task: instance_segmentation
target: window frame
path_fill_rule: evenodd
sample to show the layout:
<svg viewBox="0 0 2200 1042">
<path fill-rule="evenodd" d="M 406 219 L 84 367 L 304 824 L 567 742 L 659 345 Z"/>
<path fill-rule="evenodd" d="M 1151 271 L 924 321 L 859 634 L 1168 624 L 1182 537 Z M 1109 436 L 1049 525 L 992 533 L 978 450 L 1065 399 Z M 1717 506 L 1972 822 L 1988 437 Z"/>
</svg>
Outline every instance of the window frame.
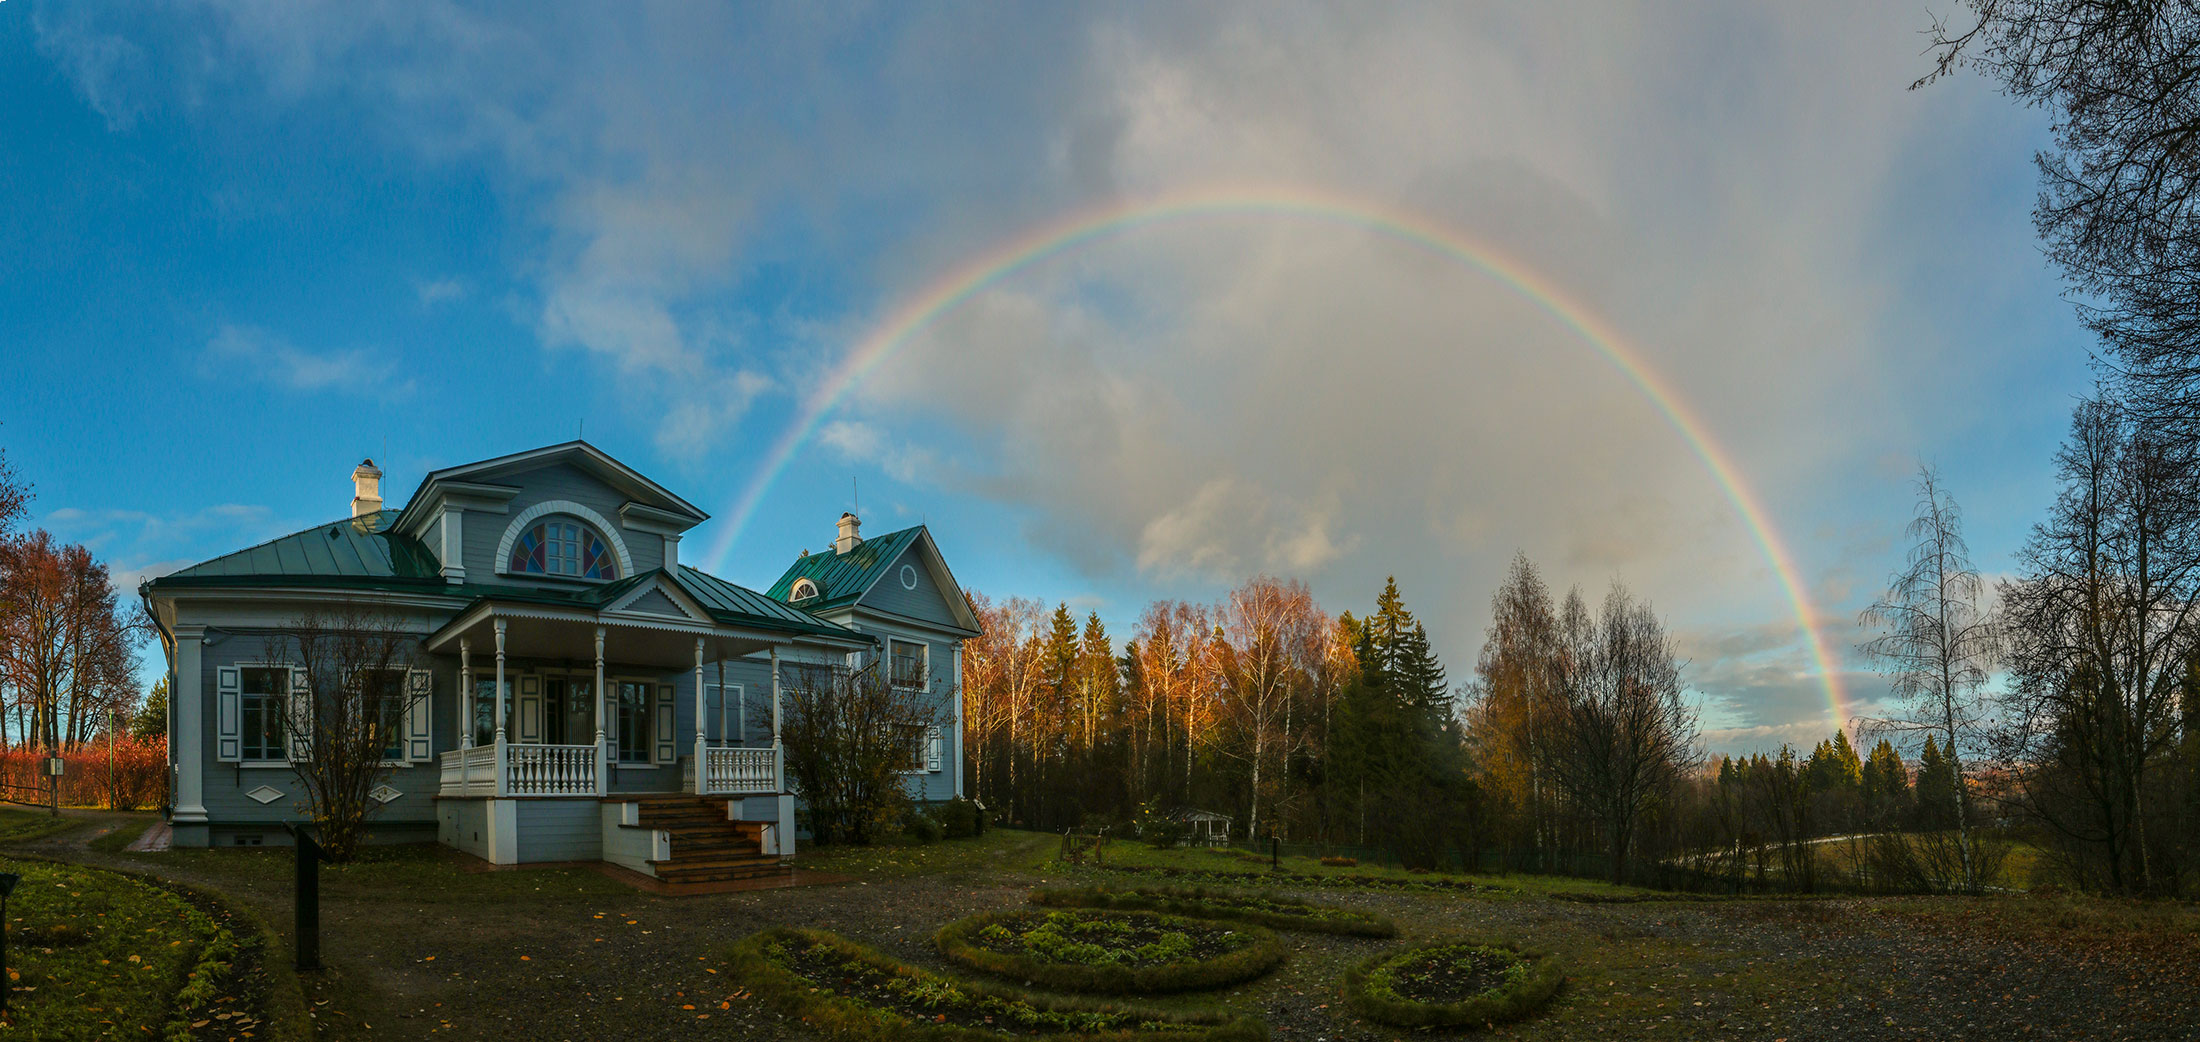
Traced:
<svg viewBox="0 0 2200 1042">
<path fill-rule="evenodd" d="M 553 513 L 539 518 L 518 532 L 500 570 L 502 574 L 577 582 L 612 582 L 622 578 L 617 547 L 607 534 L 590 521 L 568 513 Z M 592 567 L 586 564 L 591 540 L 599 548 Z M 558 553 L 559 547 L 571 546 L 571 558 Z M 542 566 L 538 571 L 532 559 L 540 552 Z M 570 563 L 574 572 L 560 570 L 564 563 Z M 571 529 L 570 540 L 562 535 L 562 529 Z"/>
<path fill-rule="evenodd" d="M 714 691 L 719 699 L 719 732 L 718 747 L 737 747 L 746 745 L 746 722 L 745 683 L 707 681 L 705 685 L 705 705 Z M 732 700 L 730 704 L 728 700 L 729 692 Z"/>
<path fill-rule="evenodd" d="M 396 699 L 399 706 L 393 729 L 396 755 L 390 755 L 391 745 L 387 744 L 383 747 L 383 756 L 379 762 L 384 766 L 410 766 L 412 762 L 406 757 L 411 706 L 410 669 L 399 666 L 374 667 L 370 671 L 396 675 Z M 359 695 L 360 726 L 366 726 L 365 715 L 376 700 L 388 701 L 390 694 L 370 695 L 363 687 Z"/>
<path fill-rule="evenodd" d="M 920 691 L 925 689 L 925 681 L 930 676 L 929 655 L 931 646 L 929 642 L 898 637 L 887 637 L 887 674 L 891 685 L 897 688 Z M 897 666 L 896 649 L 905 646 L 917 646 L 916 666 L 918 673 L 915 683 L 904 683 Z"/>
<path fill-rule="evenodd" d="M 236 664 L 238 671 L 238 724 L 239 738 L 237 762 L 244 766 L 275 766 L 288 767 L 291 763 L 291 701 L 294 683 L 294 666 L 288 663 L 241 662 Z M 262 713 L 272 708 L 277 725 L 272 755 L 247 755 L 251 748 L 245 721 L 250 717 L 249 708 L 254 701 L 263 701 Z M 280 677 L 279 690 L 272 692 L 248 692 L 245 677 L 254 672 L 273 673 Z M 260 752 L 269 752 L 265 747 Z"/>
<path fill-rule="evenodd" d="M 613 763 L 620 767 L 655 767 L 654 704 L 657 686 L 654 681 L 625 678 L 607 678 L 607 684 L 617 692 L 614 710 L 617 722 L 616 736 L 614 740 Z M 625 696 L 629 687 L 641 689 L 642 696 L 637 713 L 642 722 L 638 728 L 629 727 L 628 713 L 629 705 Z M 628 755 L 630 741 L 639 743 L 639 757 L 630 759 Z"/>
</svg>

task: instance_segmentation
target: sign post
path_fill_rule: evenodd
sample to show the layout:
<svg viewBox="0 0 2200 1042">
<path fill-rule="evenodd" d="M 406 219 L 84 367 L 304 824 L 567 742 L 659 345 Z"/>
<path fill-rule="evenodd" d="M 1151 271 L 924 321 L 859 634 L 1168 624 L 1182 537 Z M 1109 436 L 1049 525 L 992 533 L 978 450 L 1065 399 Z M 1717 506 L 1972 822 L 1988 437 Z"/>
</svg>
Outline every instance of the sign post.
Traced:
<svg viewBox="0 0 2200 1042">
<path fill-rule="evenodd" d="M 311 834 L 311 824 L 285 823 L 294 838 L 295 863 L 294 954 L 295 968 L 301 971 L 318 970 L 318 920 L 319 904 L 317 867 L 321 859 L 321 848 Z"/>
</svg>

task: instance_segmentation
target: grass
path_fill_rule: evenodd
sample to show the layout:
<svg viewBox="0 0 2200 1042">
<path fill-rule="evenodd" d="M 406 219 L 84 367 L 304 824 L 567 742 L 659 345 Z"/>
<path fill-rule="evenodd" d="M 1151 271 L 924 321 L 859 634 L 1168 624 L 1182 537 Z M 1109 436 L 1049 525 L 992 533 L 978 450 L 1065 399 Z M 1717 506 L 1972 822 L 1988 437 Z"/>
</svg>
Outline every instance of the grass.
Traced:
<svg viewBox="0 0 2200 1042">
<path fill-rule="evenodd" d="M 888 877 L 983 871 L 1037 872 L 1047 867 L 1060 838 L 1046 833 L 1015 830 L 991 829 L 978 837 L 945 840 L 923 845 L 899 833 L 865 845 L 797 846 L 797 864 L 804 869 L 855 875 Z"/>
<path fill-rule="evenodd" d="M 1391 1026 L 1410 1029 L 1453 1028 L 1487 1025 L 1521 1019 L 1548 1001 L 1564 981 L 1563 969 L 1553 956 L 1506 943 L 1458 941 L 1418 946 L 1377 956 L 1346 974 L 1342 987 L 1348 1003 L 1368 1017 Z M 1480 978 L 1495 977 L 1488 987 L 1441 1002 L 1417 997 L 1416 983 L 1447 980 L 1452 971 L 1472 965 L 1485 968 Z"/>
<path fill-rule="evenodd" d="M 20 843 L 40 839 L 76 828 L 83 823 L 76 819 L 52 817 L 48 811 L 10 808 L 0 808 L 0 844 Z"/>
<path fill-rule="evenodd" d="M 123 822 L 105 833 L 91 839 L 88 844 L 91 850 L 112 854 L 122 852 L 156 823 L 157 819 L 147 815 L 143 820 L 132 820 Z"/>
<path fill-rule="evenodd" d="M 1268 858 L 1237 850 L 1201 848 L 1159 848 L 1127 841 L 1108 845 L 1100 870 L 1232 885 L 1260 885 L 1279 876 L 1292 885 L 1335 886 L 1468 891 L 1482 897 L 1516 898 L 1540 896 L 1619 900 L 1657 900 L 1672 896 L 1659 891 L 1573 877 L 1549 875 L 1493 875 L 1421 872 L 1375 865 L 1324 866 L 1316 856 L 1284 856 L 1271 871 Z"/>
<path fill-rule="evenodd" d="M 87 1038 L 105 1035 L 188 1032 L 189 1017 L 214 995 L 234 957 L 238 939 L 204 911 L 176 893 L 120 873 L 40 861 L 0 860 L 0 866 L 23 877 L 8 903 L 10 985 L 14 989 L 9 1028 L 29 1038 Z"/>
<path fill-rule="evenodd" d="M 981 971 L 1053 990 L 1113 994 L 1152 994 L 1222 988 L 1264 975 L 1286 955 L 1279 937 L 1265 928 L 1156 914 L 1080 909 L 1054 912 L 1010 911 L 983 913 L 950 924 L 935 933 L 935 943 L 946 958 Z M 1138 937 L 1159 936 L 1149 945 L 1141 945 Z"/>
<path fill-rule="evenodd" d="M 1375 913 L 1310 902 L 1266 892 L 1252 892 L 1202 888 L 1142 888 L 1116 891 L 1104 887 L 1038 889 L 1029 896 L 1032 903 L 1044 906 L 1156 911 L 1196 918 L 1243 921 L 1279 929 L 1388 938 L 1397 934 L 1396 924 L 1387 917 Z"/>
<path fill-rule="evenodd" d="M 508 871 L 477 871 L 481 863 L 446 847 L 423 843 L 362 846 L 352 863 L 321 865 L 318 872 L 324 891 L 339 888 L 356 895 L 388 895 L 416 904 L 466 904 L 510 900 L 539 901 L 547 895 L 600 898 L 631 897 L 635 890 L 594 870 L 576 867 L 545 867 Z M 175 849 L 157 854 L 133 854 L 129 857 L 157 858 L 255 888 L 275 887 L 287 892 L 294 870 L 294 853 L 287 847 Z"/>
<path fill-rule="evenodd" d="M 919 970 L 826 932 L 776 927 L 738 942 L 729 954 L 730 972 L 765 1002 L 836 1039 L 975 1042 L 1004 1036 L 1073 1036 L 1087 1042 L 1140 1042 L 1166 1039 L 1190 1042 L 1257 1042 L 1267 1037 L 1266 1027 L 1257 1021 L 1211 1013 L 1184 1014 L 1131 1006 L 1094 1004 L 1040 998 L 1002 987 L 954 980 Z"/>
</svg>

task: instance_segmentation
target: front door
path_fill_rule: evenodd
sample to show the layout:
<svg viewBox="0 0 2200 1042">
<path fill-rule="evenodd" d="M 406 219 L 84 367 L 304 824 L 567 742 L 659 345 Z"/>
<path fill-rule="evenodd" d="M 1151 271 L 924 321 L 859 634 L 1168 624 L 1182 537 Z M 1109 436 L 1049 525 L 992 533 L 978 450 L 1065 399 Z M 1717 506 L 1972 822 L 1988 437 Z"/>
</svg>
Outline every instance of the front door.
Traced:
<svg viewBox="0 0 2200 1042">
<path fill-rule="evenodd" d="M 557 745 L 573 744 L 569 736 L 567 722 L 568 685 L 564 677 L 545 677 L 543 684 L 543 706 L 545 729 L 544 741 L 548 744 Z"/>
<path fill-rule="evenodd" d="M 591 745 L 595 739 L 593 721 L 594 713 L 592 680 L 584 677 L 548 676 L 543 685 L 545 742 L 554 745 Z"/>
</svg>

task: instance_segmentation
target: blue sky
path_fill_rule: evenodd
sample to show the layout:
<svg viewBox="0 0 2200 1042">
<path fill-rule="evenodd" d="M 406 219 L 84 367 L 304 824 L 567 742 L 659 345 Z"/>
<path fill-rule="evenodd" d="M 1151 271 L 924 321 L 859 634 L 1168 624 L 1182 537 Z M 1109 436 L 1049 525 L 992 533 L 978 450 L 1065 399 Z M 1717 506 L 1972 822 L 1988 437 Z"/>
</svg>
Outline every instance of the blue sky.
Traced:
<svg viewBox="0 0 2200 1042">
<path fill-rule="evenodd" d="M 35 522 L 93 546 L 130 582 L 342 514 L 353 463 L 374 456 L 396 502 L 431 468 L 585 435 L 724 518 L 804 396 L 897 304 L 1027 229 L 1116 200 L 1254 182 L 1339 193 L 1429 215 L 1544 273 L 1625 335 L 1729 447 L 1793 550 L 1863 710 L 1882 690 L 1853 653 L 1856 615 L 1896 563 L 1913 467 L 1933 460 L 1967 509 L 1981 566 L 1999 572 L 2050 498 L 2049 460 L 2073 399 L 2089 386 L 2086 345 L 2027 221 L 2044 123 L 1965 76 L 1915 92 L 1926 12 L 1901 3 L 1553 5 L 1479 11 L 1424 5 L 861 5 L 814 10 L 657 4 L 8 3 L 0 3 L 0 447 L 36 488 Z M 1001 281 L 925 328 L 856 391 L 767 496 L 720 572 L 761 587 L 800 549 L 823 546 L 855 483 L 873 532 L 927 520 L 966 586 L 1097 609 L 1121 637 L 1149 598 L 1213 596 L 1256 571 L 1305 577 L 1330 610 L 1361 610 L 1393 572 L 1459 680 L 1471 672 L 1492 587 L 1516 548 L 1593 596 L 1617 577 L 1657 604 L 1680 639 L 1718 749 L 1822 737 L 1827 711 L 1771 571 L 1703 468 L 1635 391 L 1555 323 L 1488 279 L 1376 236 L 1281 219 L 1174 222 L 1107 239 Z"/>
</svg>

